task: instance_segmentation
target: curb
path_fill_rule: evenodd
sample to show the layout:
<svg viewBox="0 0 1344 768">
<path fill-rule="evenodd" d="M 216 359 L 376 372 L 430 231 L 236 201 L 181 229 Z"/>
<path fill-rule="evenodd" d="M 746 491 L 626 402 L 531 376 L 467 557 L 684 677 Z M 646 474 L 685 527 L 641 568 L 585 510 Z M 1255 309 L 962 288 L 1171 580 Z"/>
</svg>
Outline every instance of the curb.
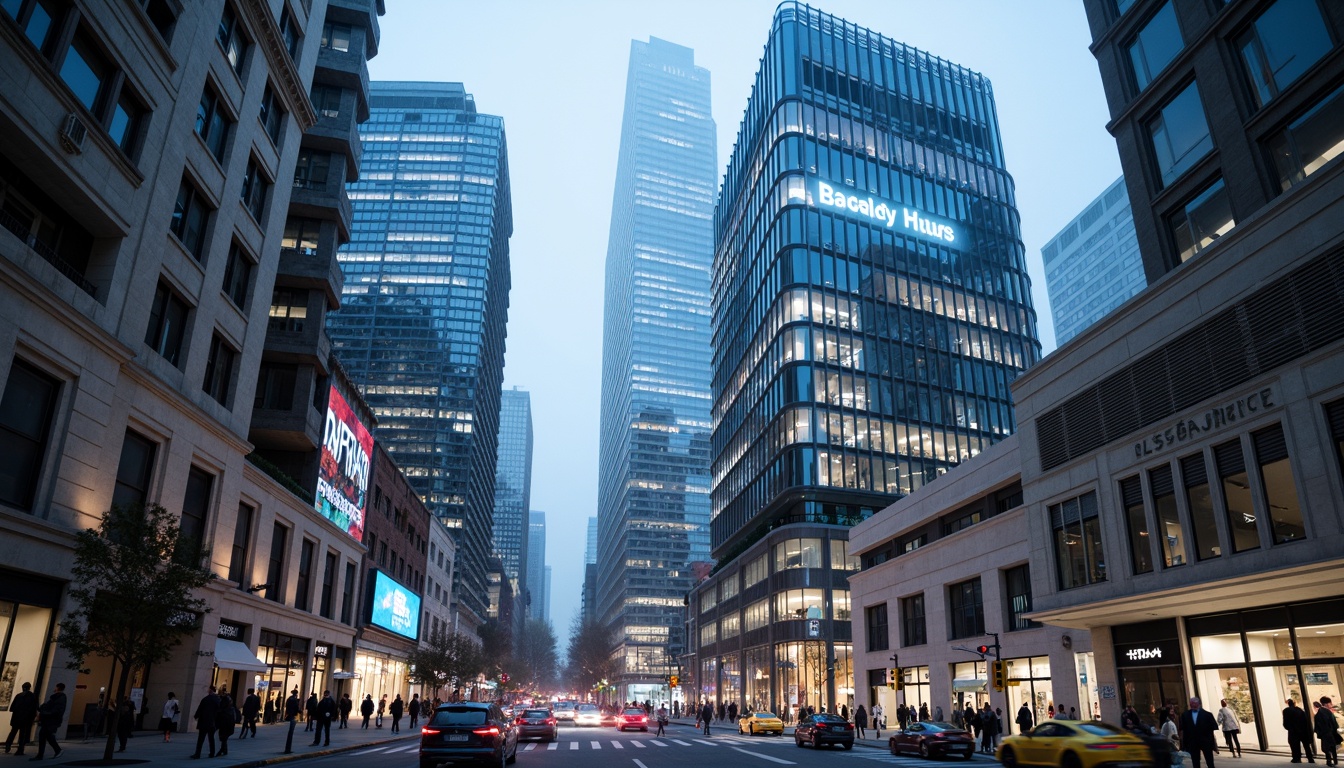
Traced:
<svg viewBox="0 0 1344 768">
<path fill-rule="evenodd" d="M 282 754 L 274 757 L 252 760 L 227 766 L 227 768 L 255 768 L 306 759 L 322 757 L 354 751 L 400 741 L 408 737 L 399 737 L 397 738 L 331 748 L 325 748 L 317 751 L 303 752 L 293 752 L 289 754 Z"/>
</svg>

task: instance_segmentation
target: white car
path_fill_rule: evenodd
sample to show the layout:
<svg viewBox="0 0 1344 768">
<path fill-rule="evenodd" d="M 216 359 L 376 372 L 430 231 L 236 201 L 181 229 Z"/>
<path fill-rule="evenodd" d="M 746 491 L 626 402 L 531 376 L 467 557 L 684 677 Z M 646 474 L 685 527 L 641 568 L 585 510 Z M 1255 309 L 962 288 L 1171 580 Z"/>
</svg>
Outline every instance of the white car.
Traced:
<svg viewBox="0 0 1344 768">
<path fill-rule="evenodd" d="M 575 708 L 576 706 L 574 702 L 561 701 L 555 703 L 553 708 L 554 716 L 557 721 L 568 721 L 573 722 L 575 718 Z"/>
<path fill-rule="evenodd" d="M 575 708 L 574 721 L 576 726 L 587 726 L 600 727 L 602 723 L 602 716 L 598 706 L 591 704 L 580 704 Z"/>
</svg>

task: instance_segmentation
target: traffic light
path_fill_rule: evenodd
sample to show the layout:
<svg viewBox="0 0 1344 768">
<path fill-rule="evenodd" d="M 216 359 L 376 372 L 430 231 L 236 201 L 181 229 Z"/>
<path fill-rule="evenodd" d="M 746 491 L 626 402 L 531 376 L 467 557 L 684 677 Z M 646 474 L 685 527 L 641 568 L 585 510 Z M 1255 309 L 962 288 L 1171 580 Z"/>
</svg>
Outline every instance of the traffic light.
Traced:
<svg viewBox="0 0 1344 768">
<path fill-rule="evenodd" d="M 903 684 L 903 670 L 897 666 L 889 670 L 889 687 L 894 691 L 898 691 L 902 690 Z"/>
<path fill-rule="evenodd" d="M 987 645 L 981 645 L 977 647 L 977 651 L 983 656 L 989 653 L 991 649 L 991 647 Z"/>
<path fill-rule="evenodd" d="M 1002 691 L 1006 690 L 1006 666 L 1004 661 L 997 660 L 992 663 L 992 684 L 995 691 Z"/>
<path fill-rule="evenodd" d="M 672 688 L 678 687 L 679 683 L 679 675 L 671 675 L 669 678 L 669 683 Z"/>
</svg>

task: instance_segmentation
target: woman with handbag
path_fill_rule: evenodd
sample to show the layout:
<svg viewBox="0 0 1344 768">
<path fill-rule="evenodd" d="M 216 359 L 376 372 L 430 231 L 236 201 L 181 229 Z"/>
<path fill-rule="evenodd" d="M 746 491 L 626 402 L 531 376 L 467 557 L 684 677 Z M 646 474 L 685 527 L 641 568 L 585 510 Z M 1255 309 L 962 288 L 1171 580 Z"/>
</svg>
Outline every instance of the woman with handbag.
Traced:
<svg viewBox="0 0 1344 768">
<path fill-rule="evenodd" d="M 1229 706 L 1227 700 L 1223 699 L 1220 703 L 1220 708 L 1217 714 L 1216 719 L 1230 754 L 1239 758 L 1243 755 L 1239 742 L 1240 722 L 1233 710 Z"/>
</svg>

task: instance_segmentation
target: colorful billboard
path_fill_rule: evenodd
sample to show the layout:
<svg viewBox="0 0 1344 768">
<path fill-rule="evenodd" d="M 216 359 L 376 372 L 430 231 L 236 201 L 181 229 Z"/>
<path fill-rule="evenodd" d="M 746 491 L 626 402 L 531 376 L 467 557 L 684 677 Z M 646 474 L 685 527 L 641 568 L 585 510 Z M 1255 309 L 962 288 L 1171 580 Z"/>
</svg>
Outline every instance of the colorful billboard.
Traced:
<svg viewBox="0 0 1344 768">
<path fill-rule="evenodd" d="M 363 424 L 336 387 L 332 385 L 329 395 L 315 502 L 316 510 L 358 541 L 362 542 L 373 452 L 373 438 L 367 427 Z"/>
<path fill-rule="evenodd" d="M 413 640 L 418 639 L 418 627 L 421 599 L 407 588 L 380 571 L 375 570 L 370 572 L 373 577 L 371 591 L 369 623 Z"/>
</svg>

